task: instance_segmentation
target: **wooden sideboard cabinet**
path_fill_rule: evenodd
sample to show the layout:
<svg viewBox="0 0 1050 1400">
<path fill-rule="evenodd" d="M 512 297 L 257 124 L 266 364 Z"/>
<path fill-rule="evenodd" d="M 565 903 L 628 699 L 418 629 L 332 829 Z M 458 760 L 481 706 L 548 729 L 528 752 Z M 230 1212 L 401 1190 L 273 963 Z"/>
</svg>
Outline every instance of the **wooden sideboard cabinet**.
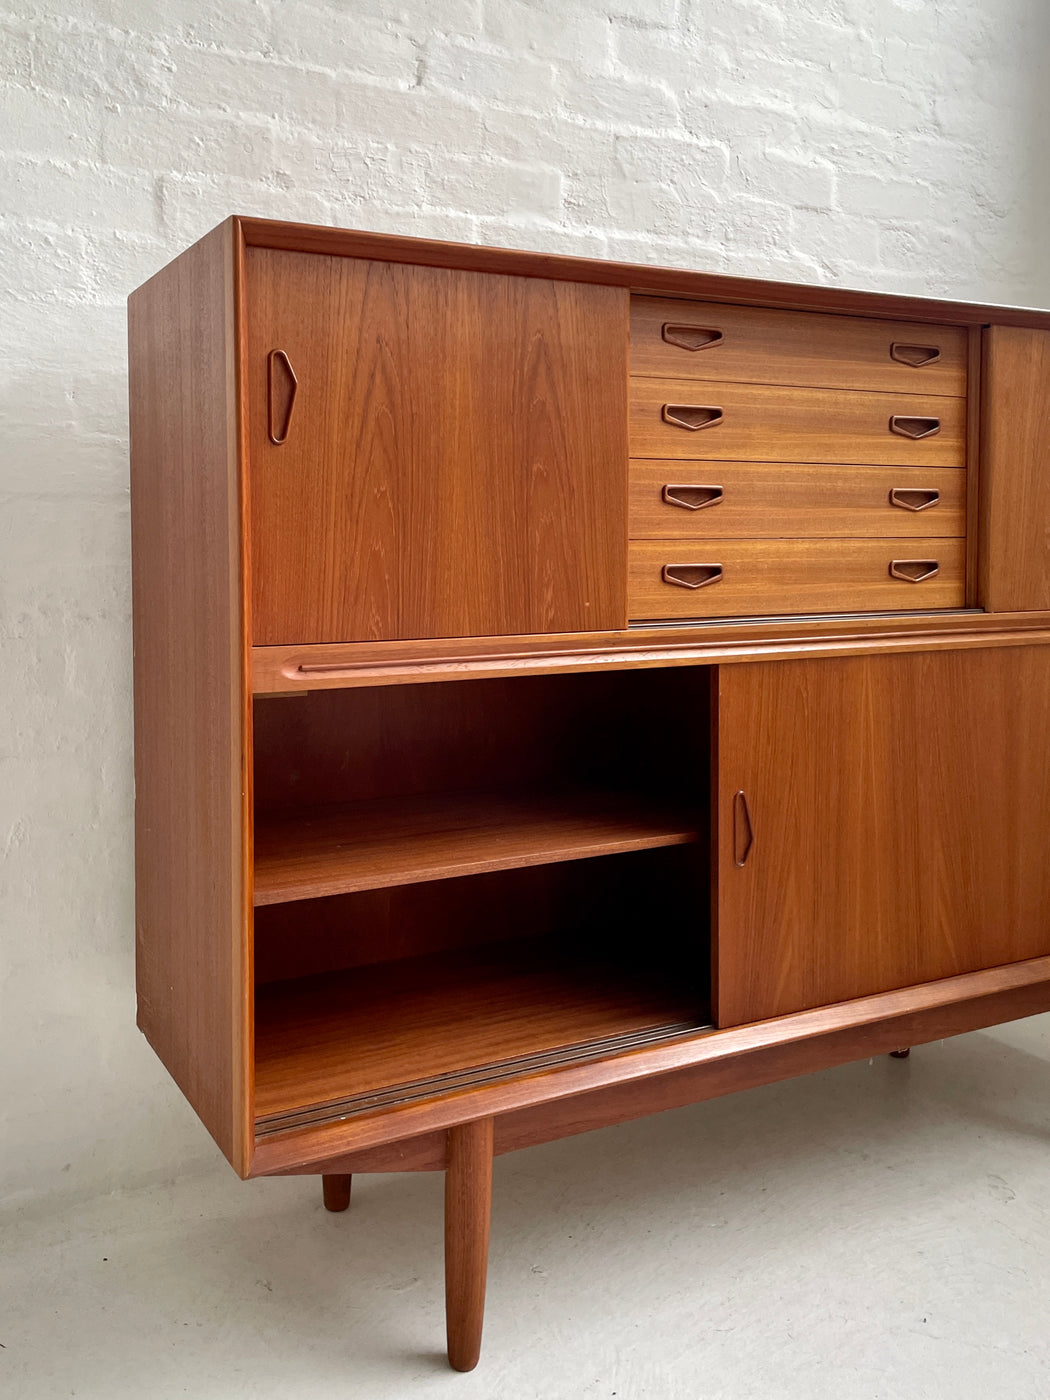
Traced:
<svg viewBox="0 0 1050 1400">
<path fill-rule="evenodd" d="M 445 1171 L 448 1347 L 453 1367 L 470 1370 L 480 1352 L 493 1155 L 728 1092 L 1050 1009 L 1050 313 L 791 285 L 230 218 L 130 297 L 139 1026 L 240 1175 L 320 1174 L 328 1209 L 346 1209 L 355 1171 Z"/>
</svg>

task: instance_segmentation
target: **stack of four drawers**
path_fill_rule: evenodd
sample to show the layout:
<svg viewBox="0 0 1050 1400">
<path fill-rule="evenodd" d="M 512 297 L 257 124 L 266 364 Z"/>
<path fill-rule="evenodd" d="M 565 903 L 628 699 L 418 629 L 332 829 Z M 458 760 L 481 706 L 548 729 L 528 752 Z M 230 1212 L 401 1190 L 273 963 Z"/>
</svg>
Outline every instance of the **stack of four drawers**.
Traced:
<svg viewBox="0 0 1050 1400">
<path fill-rule="evenodd" d="M 961 328 L 636 296 L 631 302 L 630 618 L 645 620 L 959 608 L 965 603 L 967 331 Z"/>
</svg>

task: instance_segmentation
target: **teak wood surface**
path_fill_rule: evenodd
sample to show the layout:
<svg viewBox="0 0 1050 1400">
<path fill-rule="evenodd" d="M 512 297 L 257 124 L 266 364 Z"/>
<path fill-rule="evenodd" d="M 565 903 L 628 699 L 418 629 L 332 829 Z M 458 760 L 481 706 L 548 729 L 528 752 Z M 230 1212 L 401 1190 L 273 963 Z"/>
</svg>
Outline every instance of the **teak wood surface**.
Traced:
<svg viewBox="0 0 1050 1400">
<path fill-rule="evenodd" d="M 445 1194 L 445 1237 L 446 1329 L 449 1364 L 457 1371 L 468 1372 L 477 1365 L 480 1354 L 485 1300 L 492 1191 L 493 1119 L 483 1119 L 449 1130 Z"/>
<path fill-rule="evenodd" d="M 252 689 L 259 698 L 453 681 L 693 667 L 699 664 L 737 665 L 767 659 L 1012 647 L 1050 643 L 1050 612 L 995 614 L 972 610 L 868 615 L 709 620 L 701 623 L 662 623 L 615 632 L 539 636 L 439 639 L 425 642 L 373 643 L 257 648 L 252 649 Z"/>
<path fill-rule="evenodd" d="M 246 307 L 254 642 L 258 644 L 547 631 L 623 625 L 624 617 L 626 294 L 620 289 L 252 249 L 247 262 Z M 297 380 L 293 404 L 287 373 L 269 385 L 270 355 L 284 354 Z"/>
<path fill-rule="evenodd" d="M 717 814 L 718 884 L 716 1015 L 719 1026 L 732 1026 L 1050 953 L 1050 863 L 1045 856 L 1050 824 L 1050 649 L 786 662 L 728 670 L 719 677 Z M 753 840 L 742 867 L 735 793 L 744 792 Z"/>
<path fill-rule="evenodd" d="M 226 223 L 247 246 L 504 274 L 625 288 L 637 293 L 686 297 L 725 303 L 921 322 L 981 326 L 987 324 L 1048 327 L 1050 312 L 1043 309 L 951 301 L 935 298 L 781 282 L 691 270 L 490 247 L 233 215 Z"/>
<path fill-rule="evenodd" d="M 266 986 L 259 991 L 257 1009 L 256 1111 L 260 1122 L 315 1106 L 321 1107 L 389 1088 L 449 1076 L 557 1049 L 706 1018 L 698 989 L 674 969 L 656 967 L 650 953 L 633 966 L 612 962 L 600 951 L 559 935 L 392 963 Z M 437 1081 L 430 1093 L 442 1093 Z"/>
<path fill-rule="evenodd" d="M 995 610 L 1050 609 L 1050 330 L 1027 330 L 993 325 L 985 333 L 985 359 L 983 368 L 981 558 L 981 601 L 985 607 Z"/>
<path fill-rule="evenodd" d="M 527 792 L 518 794 L 493 792 L 386 799 L 299 811 L 261 821 L 256 825 L 254 899 L 256 906 L 303 899 L 686 843 L 699 839 L 694 818 L 630 793 Z"/>
<path fill-rule="evenodd" d="M 966 395 L 966 332 L 959 327 L 834 316 L 649 297 L 633 297 L 631 307 L 631 374 L 646 376 L 957 396 Z M 690 330 L 719 337 L 696 349 L 686 348 Z M 893 358 L 911 350 L 935 357 L 919 365 Z"/>
<path fill-rule="evenodd" d="M 869 610 L 961 608 L 965 600 L 965 542 L 958 538 L 906 538 L 902 539 L 802 540 L 632 540 L 629 552 L 629 611 L 633 620 L 669 618 L 735 616 L 746 614 L 845 612 Z M 687 578 L 689 568 L 720 567 L 722 576 L 695 589 L 666 581 L 664 569 Z M 891 575 L 891 566 L 913 561 L 937 572 L 916 582 Z"/>
<path fill-rule="evenodd" d="M 434 1146 L 451 1125 L 495 1114 L 497 1151 L 508 1151 L 747 1088 L 1019 1018 L 1050 1011 L 1050 957 L 1043 957 L 725 1030 L 701 1033 L 603 1060 L 567 1066 L 530 1077 L 453 1093 L 444 1099 L 289 1132 L 257 1142 L 252 1175 L 325 1171 L 427 1170 L 444 1165 Z"/>
<path fill-rule="evenodd" d="M 629 534 L 634 539 L 725 539 L 966 537 L 966 474 L 964 470 L 847 466 L 825 464 L 710 462 L 697 467 L 674 460 L 632 459 L 629 469 Z"/>
<path fill-rule="evenodd" d="M 757 384 L 632 377 L 630 384 L 630 449 L 632 457 L 669 458 L 696 460 L 785 461 L 960 468 L 965 465 L 966 404 L 964 399 L 900 393 L 887 394 L 835 389 L 794 388 Z M 723 420 L 695 430 L 666 421 L 662 413 L 677 406 L 721 409 Z M 890 422 L 895 417 L 936 420 L 940 426 L 935 435 L 913 439 L 891 431 Z"/>
<path fill-rule="evenodd" d="M 134 611 L 136 902 L 136 958 L 139 1026 L 228 1158 L 244 1172 L 251 1154 L 251 991 L 248 755 L 250 751 L 246 641 L 243 616 L 235 306 L 236 250 L 225 226 L 201 241 L 131 296 L 129 306 L 132 556 Z"/>
</svg>

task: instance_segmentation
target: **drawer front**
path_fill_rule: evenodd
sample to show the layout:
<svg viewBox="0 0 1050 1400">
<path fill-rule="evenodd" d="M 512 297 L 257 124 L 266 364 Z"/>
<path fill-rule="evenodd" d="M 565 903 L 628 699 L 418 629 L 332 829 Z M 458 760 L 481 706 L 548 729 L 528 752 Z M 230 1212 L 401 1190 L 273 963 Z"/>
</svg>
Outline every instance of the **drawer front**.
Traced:
<svg viewBox="0 0 1050 1400">
<path fill-rule="evenodd" d="M 717 540 L 703 543 L 661 540 L 631 541 L 629 557 L 629 615 L 631 620 L 871 611 L 921 611 L 964 606 L 965 540 L 927 538 L 921 539 L 794 541 Z"/>
<path fill-rule="evenodd" d="M 632 538 L 657 539 L 823 538 L 954 537 L 965 535 L 965 473 L 962 469 L 869 467 L 813 464 L 717 462 L 698 464 L 667 460 L 636 459 L 630 463 L 629 531 Z"/>
<path fill-rule="evenodd" d="M 949 396 L 966 395 L 967 332 L 962 328 L 634 296 L 631 305 L 631 373 L 637 375 L 819 387 L 855 388 Z"/>
<path fill-rule="evenodd" d="M 711 382 L 639 378 L 630 381 L 630 451 L 632 456 L 705 460 L 876 464 L 957 467 L 965 466 L 965 399 Z"/>
</svg>

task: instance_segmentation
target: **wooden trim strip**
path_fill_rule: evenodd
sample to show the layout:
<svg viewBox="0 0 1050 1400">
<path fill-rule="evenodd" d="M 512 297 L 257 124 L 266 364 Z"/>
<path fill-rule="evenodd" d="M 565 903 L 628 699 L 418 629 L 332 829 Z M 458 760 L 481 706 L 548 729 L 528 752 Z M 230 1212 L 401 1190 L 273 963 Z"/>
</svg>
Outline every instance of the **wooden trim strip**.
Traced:
<svg viewBox="0 0 1050 1400">
<path fill-rule="evenodd" d="M 968 334 L 967 357 L 966 458 L 966 601 L 968 607 L 979 606 L 980 594 L 978 574 L 980 551 L 979 509 L 981 466 L 980 438 L 981 418 L 982 329 L 978 327 L 970 327 Z"/>
<path fill-rule="evenodd" d="M 253 687 L 255 695 L 284 694 L 330 688 L 453 680 L 516 674 L 546 674 L 678 665 L 723 664 L 772 659 L 1046 644 L 1050 642 L 1050 613 L 988 615 L 966 612 L 912 617 L 808 621 L 639 628 L 625 632 L 380 643 L 321 644 L 309 647 L 256 647 L 252 649 Z"/>
<path fill-rule="evenodd" d="M 251 1175 L 280 1174 L 311 1163 L 317 1164 L 486 1116 L 520 1114 L 516 1122 L 497 1124 L 497 1151 L 504 1151 L 630 1117 L 849 1061 L 904 1044 L 914 1044 L 1050 1010 L 1050 956 L 863 998 L 729 1030 L 703 1033 L 665 1045 L 643 1048 L 602 1061 L 569 1066 L 505 1084 L 462 1091 L 430 1102 L 258 1140 Z M 616 1097 L 554 1111 L 552 1103 L 633 1085 L 629 1110 Z M 690 1076 L 679 1084 L 673 1083 L 682 1072 Z"/>
<path fill-rule="evenodd" d="M 505 249 L 246 217 L 236 218 L 248 246 L 363 258 L 454 269 L 626 287 L 639 294 L 681 297 L 736 304 L 934 323 L 1050 327 L 1050 314 L 1047 310 L 814 286 L 527 251 Z"/>
</svg>

